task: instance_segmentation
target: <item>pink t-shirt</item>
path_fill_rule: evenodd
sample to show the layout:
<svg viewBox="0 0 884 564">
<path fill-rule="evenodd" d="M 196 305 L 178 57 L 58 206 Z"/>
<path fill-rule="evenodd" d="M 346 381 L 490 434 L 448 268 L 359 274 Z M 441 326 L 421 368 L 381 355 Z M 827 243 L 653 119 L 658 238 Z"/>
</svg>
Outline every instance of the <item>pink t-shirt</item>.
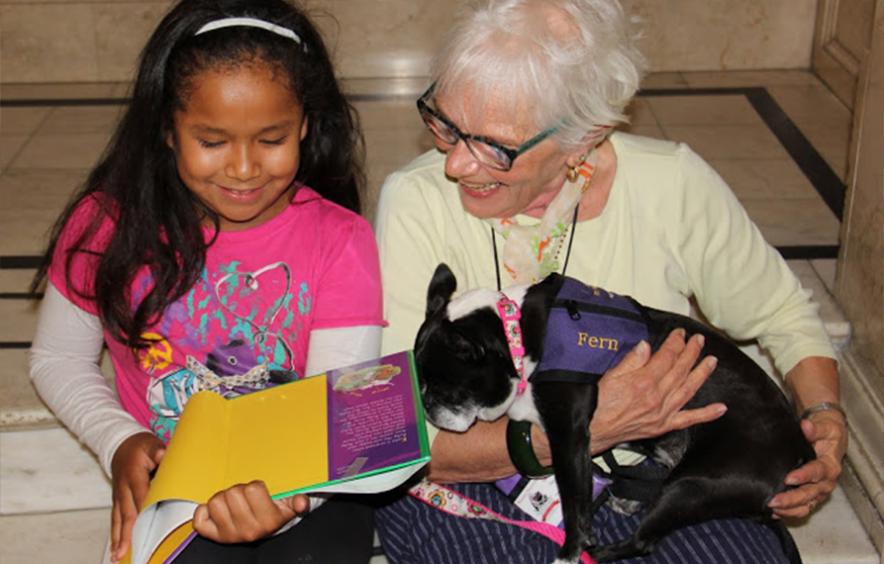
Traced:
<svg viewBox="0 0 884 564">
<path fill-rule="evenodd" d="M 382 298 L 377 250 L 370 225 L 362 217 L 324 199 L 309 187 L 300 187 L 289 207 L 267 223 L 242 231 L 220 233 L 207 252 L 205 268 L 196 285 L 187 294 L 167 308 L 159 321 L 145 332 L 154 343 L 146 350 L 133 352 L 104 332 L 116 375 L 116 386 L 124 409 L 167 441 L 190 394 L 208 388 L 229 397 L 305 376 L 304 372 L 310 330 L 383 324 Z M 97 316 L 96 304 L 69 289 L 65 272 L 65 254 L 98 210 L 98 203 L 91 198 L 80 205 L 63 230 L 49 273 L 49 280 L 69 301 Z M 97 260 L 94 254 L 77 253 L 71 267 L 73 287 L 90 296 Z M 113 224 L 108 218 L 88 245 L 89 250 L 102 250 L 112 232 Z M 151 285 L 146 267 L 132 284 L 132 300 L 138 300 Z M 206 236 L 209 241 L 213 231 L 206 229 Z"/>
</svg>

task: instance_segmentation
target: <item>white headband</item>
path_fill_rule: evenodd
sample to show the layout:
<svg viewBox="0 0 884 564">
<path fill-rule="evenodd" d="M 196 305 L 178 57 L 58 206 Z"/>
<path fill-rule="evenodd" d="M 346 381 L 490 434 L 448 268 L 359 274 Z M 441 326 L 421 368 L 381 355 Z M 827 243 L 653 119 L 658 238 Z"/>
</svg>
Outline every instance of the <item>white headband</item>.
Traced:
<svg viewBox="0 0 884 564">
<path fill-rule="evenodd" d="M 257 18 L 241 17 L 231 17 L 217 20 L 208 23 L 201 27 L 194 35 L 198 35 L 219 29 L 231 27 L 251 27 L 263 29 L 284 37 L 291 39 L 300 45 L 302 43 L 300 37 L 292 30 Z"/>
</svg>

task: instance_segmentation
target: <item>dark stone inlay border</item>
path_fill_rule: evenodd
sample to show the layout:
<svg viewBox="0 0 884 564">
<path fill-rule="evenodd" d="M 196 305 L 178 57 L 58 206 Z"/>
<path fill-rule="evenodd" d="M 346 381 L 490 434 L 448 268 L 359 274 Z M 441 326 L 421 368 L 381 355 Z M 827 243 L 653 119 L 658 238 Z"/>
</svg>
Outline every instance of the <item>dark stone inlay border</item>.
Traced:
<svg viewBox="0 0 884 564">
<path fill-rule="evenodd" d="M 13 255 L 9 256 L 0 256 L 0 270 L 27 269 L 37 269 L 42 261 L 42 256 L 24 256 Z"/>
<path fill-rule="evenodd" d="M 31 348 L 31 342 L 0 342 L 0 350 L 23 350 Z"/>
<path fill-rule="evenodd" d="M 0 292 L 0 300 L 15 300 L 19 299 L 26 300 L 38 300 L 43 299 L 44 293 L 40 292 L 35 293 L 27 292 Z"/>
<path fill-rule="evenodd" d="M 794 246 L 781 246 L 775 247 L 784 259 L 801 259 L 805 260 L 822 259 L 837 259 L 840 249 L 840 245 L 798 245 Z"/>
<path fill-rule="evenodd" d="M 38 98 L 32 99 L 0 99 L 0 107 L 46 107 L 50 106 L 69 107 L 92 106 L 124 105 L 130 102 L 131 98 L 61 98 L 57 99 L 49 98 L 44 99 Z"/>
<path fill-rule="evenodd" d="M 842 221 L 846 186 L 838 176 L 764 87 L 738 87 L 736 88 L 713 88 L 649 89 L 640 91 L 639 96 L 702 96 L 743 95 L 775 136 L 838 220 Z"/>
</svg>

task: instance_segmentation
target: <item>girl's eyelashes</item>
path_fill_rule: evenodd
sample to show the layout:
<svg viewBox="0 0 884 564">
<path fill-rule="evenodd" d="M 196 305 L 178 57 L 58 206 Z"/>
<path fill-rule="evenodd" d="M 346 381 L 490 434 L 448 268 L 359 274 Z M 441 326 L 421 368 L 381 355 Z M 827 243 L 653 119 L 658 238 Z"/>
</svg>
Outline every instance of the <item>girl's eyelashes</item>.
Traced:
<svg viewBox="0 0 884 564">
<path fill-rule="evenodd" d="M 222 145 L 225 141 L 210 141 L 203 139 L 198 139 L 200 146 L 206 148 L 216 148 Z"/>
<path fill-rule="evenodd" d="M 260 144 L 275 146 L 284 144 L 288 137 L 287 135 L 273 139 L 263 139 L 259 140 Z M 199 138 L 198 141 L 200 146 L 204 148 L 215 148 L 219 147 L 225 143 L 225 141 L 211 141 Z"/>
<path fill-rule="evenodd" d="M 285 142 L 288 137 L 287 135 L 274 139 L 264 139 L 260 140 L 261 143 L 267 145 L 281 145 Z"/>
</svg>

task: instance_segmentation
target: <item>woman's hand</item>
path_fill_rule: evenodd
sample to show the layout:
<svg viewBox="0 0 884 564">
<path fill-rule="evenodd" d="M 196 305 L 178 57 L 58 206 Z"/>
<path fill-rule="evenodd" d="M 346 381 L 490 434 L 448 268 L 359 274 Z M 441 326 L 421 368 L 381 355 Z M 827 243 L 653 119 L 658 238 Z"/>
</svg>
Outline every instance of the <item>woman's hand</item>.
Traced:
<svg viewBox="0 0 884 564">
<path fill-rule="evenodd" d="M 626 441 L 658 436 L 665 433 L 716 419 L 725 413 L 726 407 L 719 402 L 696 409 L 681 410 L 695 394 L 715 368 L 718 360 L 711 355 L 695 366 L 704 343 L 703 335 L 696 334 L 685 344 L 685 330 L 675 329 L 652 356 L 649 344 L 642 342 L 615 367 L 606 372 L 599 382 L 599 397 L 598 406 L 590 426 L 593 455 Z"/>
<path fill-rule="evenodd" d="M 263 481 L 253 481 L 247 484 L 238 484 L 213 495 L 206 504 L 198 506 L 194 514 L 193 522 L 194 530 L 202 536 L 219 543 L 251 542 L 265 537 L 275 532 L 294 517 L 309 511 L 309 498 L 305 495 L 297 495 L 278 500 L 272 499 L 266 486 Z"/>
<path fill-rule="evenodd" d="M 816 452 L 817 459 L 806 464 L 788 474 L 785 479 L 785 483 L 790 486 L 800 486 L 779 494 L 772 499 L 769 505 L 773 510 L 776 517 L 791 517 L 802 518 L 811 513 L 818 504 L 826 500 L 837 485 L 837 480 L 842 470 L 842 462 L 847 446 L 846 420 L 838 411 L 821 411 L 813 414 L 801 422 L 802 430 Z"/>
<path fill-rule="evenodd" d="M 114 454 L 111 465 L 113 498 L 111 537 L 111 556 L 114 561 L 119 561 L 125 556 L 130 547 L 133 526 L 148 490 L 151 475 L 159 465 L 165 451 L 165 444 L 152 433 L 144 432 L 129 437 L 121 443 Z"/>
</svg>

